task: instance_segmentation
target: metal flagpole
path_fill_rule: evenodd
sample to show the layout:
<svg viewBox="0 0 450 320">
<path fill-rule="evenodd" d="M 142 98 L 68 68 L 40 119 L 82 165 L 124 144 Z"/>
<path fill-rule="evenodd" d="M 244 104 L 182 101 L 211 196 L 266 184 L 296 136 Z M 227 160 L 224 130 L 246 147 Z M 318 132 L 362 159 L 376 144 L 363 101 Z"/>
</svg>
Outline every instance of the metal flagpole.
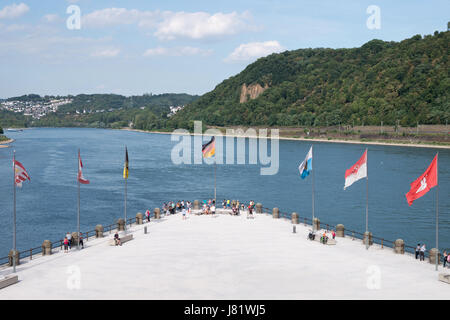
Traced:
<svg viewBox="0 0 450 320">
<path fill-rule="evenodd" d="M 316 171 L 312 168 L 311 168 L 312 172 L 312 217 L 313 231 L 314 229 L 314 224 L 315 212 L 314 191 L 315 193 L 314 184 L 314 171 Z M 313 146 L 311 146 L 311 157 L 313 153 Z M 312 167 L 312 163 L 313 161 L 311 158 L 311 167 Z"/>
<path fill-rule="evenodd" d="M 214 168 L 214 204 L 216 207 L 216 157 L 215 155 Z"/>
<path fill-rule="evenodd" d="M 125 179 L 125 200 L 124 215 L 125 219 L 124 228 L 124 233 L 128 232 L 127 231 L 127 184 L 128 172 L 128 168 L 127 169 L 127 177 Z M 128 166 L 128 162 L 127 164 L 126 162 L 127 168 Z M 126 152 L 127 154 L 127 150 L 126 148 Z"/>
<path fill-rule="evenodd" d="M 438 269 L 439 259 L 438 261 L 439 255 L 438 236 L 438 232 L 439 214 L 438 195 L 439 194 L 438 173 L 438 154 L 437 152 L 436 159 L 436 174 L 437 172 L 436 179 L 436 250 L 437 248 L 436 255 L 436 261 L 435 270 L 438 271 Z"/>
<path fill-rule="evenodd" d="M 15 169 L 15 149 L 13 152 L 13 182 L 14 190 L 13 195 L 14 193 L 13 199 L 14 197 L 13 212 L 13 273 L 17 272 L 16 271 L 16 192 Z"/>
<path fill-rule="evenodd" d="M 368 156 L 367 147 L 366 150 L 366 189 L 366 249 L 370 248 L 369 247 L 369 242 L 368 223 Z"/>
<path fill-rule="evenodd" d="M 78 203 L 77 222 L 77 248 L 79 251 L 80 235 L 80 183 L 79 179 L 80 165 L 80 149 L 78 149 L 78 167 L 77 178 L 78 196 Z"/>
</svg>

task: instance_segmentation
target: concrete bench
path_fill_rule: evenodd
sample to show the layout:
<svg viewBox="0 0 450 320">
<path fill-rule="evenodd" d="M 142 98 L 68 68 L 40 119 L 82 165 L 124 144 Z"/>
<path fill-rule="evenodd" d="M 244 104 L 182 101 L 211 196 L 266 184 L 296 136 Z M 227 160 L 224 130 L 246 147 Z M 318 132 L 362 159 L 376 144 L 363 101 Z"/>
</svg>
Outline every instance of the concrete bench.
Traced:
<svg viewBox="0 0 450 320">
<path fill-rule="evenodd" d="M 447 283 L 450 284 L 450 274 L 448 274 L 440 273 L 439 276 L 439 280 Z"/>
<path fill-rule="evenodd" d="M 10 285 L 14 284 L 18 282 L 18 276 L 16 275 L 9 275 L 7 276 L 6 276 L 2 279 L 0 279 L 0 289 L 4 288 Z"/>
<path fill-rule="evenodd" d="M 128 235 L 119 236 L 121 243 L 122 244 L 133 239 L 133 234 L 126 234 Z M 115 246 L 116 244 L 115 245 L 115 240 L 114 238 L 110 240 L 109 243 L 110 246 Z"/>
<path fill-rule="evenodd" d="M 329 245 L 336 245 L 336 240 L 331 237 L 328 236 L 327 242 L 324 244 Z M 321 233 L 317 233 L 316 232 L 314 241 L 320 242 L 320 240 L 323 234 L 323 232 Z"/>
</svg>

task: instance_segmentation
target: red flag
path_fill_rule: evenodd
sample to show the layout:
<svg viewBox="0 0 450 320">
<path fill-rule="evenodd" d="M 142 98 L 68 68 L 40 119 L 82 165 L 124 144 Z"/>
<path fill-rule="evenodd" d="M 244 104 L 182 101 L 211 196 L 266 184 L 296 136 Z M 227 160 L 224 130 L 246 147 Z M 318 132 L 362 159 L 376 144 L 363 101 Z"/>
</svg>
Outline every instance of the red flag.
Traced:
<svg viewBox="0 0 450 320">
<path fill-rule="evenodd" d="M 430 165 L 427 169 L 421 176 L 411 183 L 411 187 L 410 191 L 406 194 L 406 198 L 410 207 L 412 205 L 413 201 L 421 197 L 427 193 L 432 187 L 437 186 L 438 180 L 437 154 Z"/>
<path fill-rule="evenodd" d="M 346 170 L 345 175 L 345 181 L 344 190 L 355 182 L 362 178 L 367 177 L 367 148 L 364 153 L 361 157 L 350 169 Z"/>
<path fill-rule="evenodd" d="M 90 182 L 90 181 L 84 178 L 82 173 L 82 169 L 83 167 L 80 155 L 80 151 L 79 154 L 79 159 L 78 174 L 78 178 L 77 176 L 78 182 L 79 182 L 83 184 L 89 184 Z"/>
<path fill-rule="evenodd" d="M 22 182 L 26 180 L 30 180 L 30 178 L 26 170 L 22 164 L 18 161 L 14 159 L 13 161 L 13 165 L 15 169 L 15 182 L 18 187 L 20 187 L 22 186 Z"/>
</svg>

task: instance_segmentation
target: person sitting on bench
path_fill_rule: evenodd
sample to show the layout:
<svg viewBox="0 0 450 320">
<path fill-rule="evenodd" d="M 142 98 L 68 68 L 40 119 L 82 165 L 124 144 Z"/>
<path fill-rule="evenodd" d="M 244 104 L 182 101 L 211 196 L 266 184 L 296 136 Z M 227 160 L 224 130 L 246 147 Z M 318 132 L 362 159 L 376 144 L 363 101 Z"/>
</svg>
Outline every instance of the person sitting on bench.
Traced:
<svg viewBox="0 0 450 320">
<path fill-rule="evenodd" d="M 328 239 L 327 234 L 326 236 L 326 232 L 324 232 L 321 238 L 321 242 L 324 244 L 326 244 Z"/>
<path fill-rule="evenodd" d="M 122 245 L 121 242 L 120 238 L 118 234 L 118 232 L 116 232 L 114 236 L 115 243 L 116 247 L 118 245 Z"/>
</svg>

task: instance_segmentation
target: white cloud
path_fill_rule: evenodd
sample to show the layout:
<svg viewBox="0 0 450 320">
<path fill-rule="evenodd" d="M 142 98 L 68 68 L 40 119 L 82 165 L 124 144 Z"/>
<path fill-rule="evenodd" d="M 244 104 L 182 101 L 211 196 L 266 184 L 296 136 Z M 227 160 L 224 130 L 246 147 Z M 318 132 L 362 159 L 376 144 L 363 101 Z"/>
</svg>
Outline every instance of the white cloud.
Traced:
<svg viewBox="0 0 450 320">
<path fill-rule="evenodd" d="M 56 14 L 48 14 L 43 17 L 43 18 L 46 22 L 51 23 L 56 22 L 60 20 L 61 20 L 59 16 Z"/>
<path fill-rule="evenodd" d="M 82 25 L 89 27 L 101 27 L 119 25 L 133 24 L 152 25 L 152 26 L 156 25 L 156 19 L 159 14 L 158 10 L 154 12 L 150 11 L 141 11 L 134 9 L 129 10 L 124 8 L 105 8 L 107 9 L 98 10 L 90 13 L 82 17 Z"/>
<path fill-rule="evenodd" d="M 165 13 L 165 17 L 162 22 L 158 24 L 155 34 L 159 39 L 166 40 L 172 40 L 178 38 L 185 38 L 198 39 L 218 37 L 235 34 L 242 30 L 250 27 L 247 22 L 250 17 L 248 13 L 239 14 L 235 12 L 227 14 L 219 12 L 220 13 L 211 14 L 204 12 L 196 12 L 192 13 L 182 12 L 176 12 L 174 13 Z"/>
<path fill-rule="evenodd" d="M 251 25 L 251 15 L 247 12 L 239 13 L 235 12 L 229 13 L 224 13 L 220 12 L 212 14 L 205 12 L 195 12 L 147 11 L 141 11 L 136 9 L 116 8 L 104 8 L 106 9 L 97 10 L 82 16 L 82 25 L 88 27 L 95 28 L 122 25 L 130 25 L 134 24 L 142 28 L 155 30 L 154 35 L 162 40 L 172 40 L 178 38 L 200 39 L 209 38 L 215 38 L 235 34 L 244 30 L 258 30 L 255 26 Z"/>
<path fill-rule="evenodd" d="M 160 47 L 152 48 L 145 51 L 144 56 L 190 56 L 197 55 L 206 56 L 211 55 L 213 51 L 210 49 L 207 50 L 199 48 L 187 46 L 183 47 L 172 47 L 174 48 Z"/>
<path fill-rule="evenodd" d="M 26 4 L 22 3 L 18 4 L 13 3 L 12 5 L 6 6 L 1 10 L 0 11 L 0 19 L 4 18 L 7 19 L 11 19 L 19 17 L 29 11 L 29 7 Z"/>
<path fill-rule="evenodd" d="M 120 53 L 120 49 L 116 48 L 106 48 L 102 49 L 99 49 L 95 51 L 92 53 L 91 54 L 92 57 L 115 57 Z"/>
<path fill-rule="evenodd" d="M 233 51 L 225 60 L 227 62 L 239 62 L 246 61 L 244 62 L 255 60 L 261 57 L 267 56 L 272 53 L 278 53 L 286 49 L 280 45 L 278 41 L 267 41 L 265 42 L 253 42 L 245 44 L 242 44 Z"/>
</svg>

